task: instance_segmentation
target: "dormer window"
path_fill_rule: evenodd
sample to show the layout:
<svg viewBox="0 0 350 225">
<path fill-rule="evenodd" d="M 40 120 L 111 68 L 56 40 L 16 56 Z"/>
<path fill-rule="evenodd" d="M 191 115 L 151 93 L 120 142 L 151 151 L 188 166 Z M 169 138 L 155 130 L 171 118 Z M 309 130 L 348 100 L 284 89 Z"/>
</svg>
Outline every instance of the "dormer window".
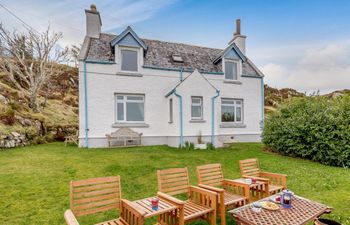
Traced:
<svg viewBox="0 0 350 225">
<path fill-rule="evenodd" d="M 238 74 L 238 62 L 234 61 L 231 61 L 225 60 L 225 79 L 230 80 L 237 80 Z"/>
<path fill-rule="evenodd" d="M 138 70 L 138 52 L 133 50 L 127 50 L 123 49 L 122 51 L 121 49 L 121 69 L 122 71 L 126 71 L 137 72 Z"/>
<path fill-rule="evenodd" d="M 183 61 L 183 60 L 182 56 L 177 54 L 173 54 L 172 57 L 173 61 L 176 62 L 182 63 Z"/>
</svg>

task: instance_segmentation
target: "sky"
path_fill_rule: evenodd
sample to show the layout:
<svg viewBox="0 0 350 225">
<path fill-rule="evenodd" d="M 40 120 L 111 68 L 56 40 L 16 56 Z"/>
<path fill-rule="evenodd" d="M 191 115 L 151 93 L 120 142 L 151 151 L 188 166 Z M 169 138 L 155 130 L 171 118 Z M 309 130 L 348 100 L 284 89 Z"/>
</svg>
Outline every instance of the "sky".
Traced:
<svg viewBox="0 0 350 225">
<path fill-rule="evenodd" d="M 61 46 L 76 44 L 81 44 L 85 34 L 85 16 L 84 9 L 88 9 L 91 3 L 95 3 L 102 19 L 102 31 L 117 34 L 130 25 L 140 37 L 152 39 L 185 43 L 216 48 L 225 48 L 231 39 L 235 29 L 235 19 L 241 18 L 242 34 L 247 35 L 246 46 L 247 55 L 265 75 L 264 82 L 273 87 L 280 88 L 286 87 L 309 93 L 317 92 L 326 93 L 336 90 L 345 89 L 350 89 L 350 0 L 243 0 L 217 1 L 195 0 L 139 0 L 135 1 L 121 0 L 88 1 L 82 0 L 30 0 L 2 0 L 0 3 L 36 30 L 44 31 L 49 24 L 52 29 L 63 33 L 63 38 L 60 42 Z M 20 31 L 24 29 L 22 23 L 0 7 L 0 22 L 8 29 L 15 29 Z"/>
</svg>

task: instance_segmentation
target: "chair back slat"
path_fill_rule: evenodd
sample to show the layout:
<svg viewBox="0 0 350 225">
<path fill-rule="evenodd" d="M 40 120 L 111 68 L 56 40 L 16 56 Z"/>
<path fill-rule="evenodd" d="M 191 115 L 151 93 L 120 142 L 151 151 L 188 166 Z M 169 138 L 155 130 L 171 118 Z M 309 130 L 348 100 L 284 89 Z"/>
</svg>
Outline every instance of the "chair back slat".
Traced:
<svg viewBox="0 0 350 225">
<path fill-rule="evenodd" d="M 201 184 L 203 184 L 211 186 L 221 186 L 224 178 L 223 175 L 221 164 L 206 164 L 208 165 L 197 166 L 197 174 L 198 182 Z"/>
<path fill-rule="evenodd" d="M 75 181 L 71 181 L 70 186 L 70 207 L 73 212 L 76 216 L 81 216 L 109 210 L 114 209 L 119 209 L 120 207 L 121 192 L 120 181 L 120 176 L 113 176 L 115 177 L 95 178 L 85 180 Z"/>
<path fill-rule="evenodd" d="M 239 161 L 240 165 L 240 171 L 242 176 L 252 176 L 259 177 L 260 173 L 260 171 L 258 159 L 254 158 L 250 159 L 241 160 Z"/>
<path fill-rule="evenodd" d="M 166 193 L 170 195 L 175 195 L 184 193 L 188 193 L 189 182 L 188 169 L 186 168 L 172 168 L 174 169 L 159 170 L 157 171 L 158 185 L 158 190 L 162 192 Z"/>
</svg>

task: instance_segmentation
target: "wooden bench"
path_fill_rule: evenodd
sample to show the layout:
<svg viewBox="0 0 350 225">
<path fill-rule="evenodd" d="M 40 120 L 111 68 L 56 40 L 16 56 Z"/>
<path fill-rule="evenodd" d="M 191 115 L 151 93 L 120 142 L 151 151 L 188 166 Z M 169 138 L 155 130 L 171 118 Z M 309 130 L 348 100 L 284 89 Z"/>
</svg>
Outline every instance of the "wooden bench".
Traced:
<svg viewBox="0 0 350 225">
<path fill-rule="evenodd" d="M 198 186 L 218 193 L 217 205 L 218 215 L 220 215 L 222 225 L 226 225 L 226 210 L 239 207 L 245 205 L 249 200 L 249 189 L 248 185 L 236 182 L 228 179 L 224 179 L 221 164 L 209 164 L 207 165 L 197 166 L 196 171 L 197 169 Z"/>
<path fill-rule="evenodd" d="M 134 131 L 129 128 L 121 128 L 116 131 L 110 134 L 108 134 L 106 135 L 108 142 L 109 147 L 118 147 L 133 146 L 137 146 L 141 145 L 141 141 L 142 133 L 138 133 Z"/>
</svg>

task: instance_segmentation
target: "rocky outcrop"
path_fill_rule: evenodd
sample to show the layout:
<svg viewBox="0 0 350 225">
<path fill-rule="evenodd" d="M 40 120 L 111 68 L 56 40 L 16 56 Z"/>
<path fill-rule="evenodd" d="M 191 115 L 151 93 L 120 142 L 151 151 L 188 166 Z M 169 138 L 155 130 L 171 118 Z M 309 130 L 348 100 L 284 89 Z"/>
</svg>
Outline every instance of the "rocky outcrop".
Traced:
<svg viewBox="0 0 350 225">
<path fill-rule="evenodd" d="M 0 148 L 12 148 L 22 146 L 24 146 L 28 144 L 28 141 L 25 135 L 17 133 L 18 132 L 11 132 L 11 134 L 2 136 L 0 136 Z"/>
</svg>

